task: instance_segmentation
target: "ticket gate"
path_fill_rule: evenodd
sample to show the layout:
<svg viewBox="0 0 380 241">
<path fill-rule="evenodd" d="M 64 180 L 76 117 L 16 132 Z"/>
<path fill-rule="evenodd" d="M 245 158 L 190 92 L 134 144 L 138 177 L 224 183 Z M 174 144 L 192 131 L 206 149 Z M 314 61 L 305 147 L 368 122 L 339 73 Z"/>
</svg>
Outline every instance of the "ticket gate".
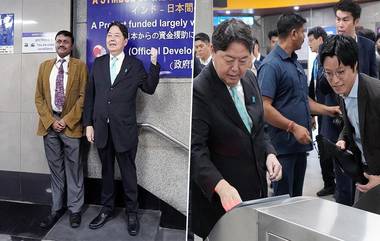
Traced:
<svg viewBox="0 0 380 241">
<path fill-rule="evenodd" d="M 216 224 L 206 240 L 211 241 L 338 241 L 376 241 L 380 240 L 380 215 L 358 209 L 315 197 L 299 197 L 289 198 L 289 196 L 279 196 L 245 202 L 224 215 Z"/>
</svg>

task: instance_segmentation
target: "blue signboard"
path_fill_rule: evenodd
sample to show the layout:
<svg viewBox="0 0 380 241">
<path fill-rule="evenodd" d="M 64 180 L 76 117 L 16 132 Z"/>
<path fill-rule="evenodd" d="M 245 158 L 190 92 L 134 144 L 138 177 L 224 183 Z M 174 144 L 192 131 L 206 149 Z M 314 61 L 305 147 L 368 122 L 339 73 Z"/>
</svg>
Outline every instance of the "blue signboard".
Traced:
<svg viewBox="0 0 380 241">
<path fill-rule="evenodd" d="M 14 14 L 12 13 L 10 14 L 0 14 L 0 54 L 6 54 L 13 53 L 14 51 Z"/>
<path fill-rule="evenodd" d="M 194 0 L 88 0 L 87 19 L 87 63 L 90 68 L 95 58 L 106 53 L 106 46 L 105 41 L 107 28 L 112 21 L 119 21 L 126 25 L 128 29 L 128 44 L 124 51 L 129 55 L 135 56 L 142 60 L 147 69 L 150 63 L 150 48 L 155 47 L 158 51 L 158 61 L 161 66 L 160 76 L 174 78 L 191 78 L 192 74 L 192 57 L 194 25 Z"/>
</svg>

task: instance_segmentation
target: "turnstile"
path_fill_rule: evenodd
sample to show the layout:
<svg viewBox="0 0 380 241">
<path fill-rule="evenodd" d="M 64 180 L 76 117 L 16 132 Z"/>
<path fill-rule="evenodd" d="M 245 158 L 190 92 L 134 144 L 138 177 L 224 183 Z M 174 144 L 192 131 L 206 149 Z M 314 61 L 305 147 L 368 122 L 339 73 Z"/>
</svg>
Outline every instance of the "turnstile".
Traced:
<svg viewBox="0 0 380 241">
<path fill-rule="evenodd" d="M 351 241 L 380 241 L 380 215 L 375 214 L 326 200 L 314 197 L 300 197 L 290 198 L 287 196 L 280 196 L 246 202 L 227 213 L 219 220 L 210 233 L 208 237 L 208 241 L 334 241 L 338 240 Z"/>
</svg>

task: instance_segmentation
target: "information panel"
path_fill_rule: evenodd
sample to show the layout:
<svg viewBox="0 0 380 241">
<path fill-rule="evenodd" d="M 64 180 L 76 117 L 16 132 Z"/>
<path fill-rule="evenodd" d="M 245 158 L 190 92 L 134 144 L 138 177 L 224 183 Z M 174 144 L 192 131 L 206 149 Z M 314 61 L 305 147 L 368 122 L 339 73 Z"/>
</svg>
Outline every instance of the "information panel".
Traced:
<svg viewBox="0 0 380 241">
<path fill-rule="evenodd" d="M 0 54 L 10 54 L 14 53 L 14 16 L 13 12 L 8 14 L 0 14 Z"/>
<path fill-rule="evenodd" d="M 106 46 L 105 41 L 107 28 L 112 21 L 120 21 L 128 27 L 128 44 L 125 50 L 126 54 L 135 56 L 142 60 L 147 69 L 150 63 L 150 48 L 155 47 L 158 51 L 158 61 L 161 66 L 161 77 L 176 78 L 191 78 L 192 74 L 192 69 L 191 65 L 192 61 L 194 21 L 194 0 L 88 0 L 87 27 L 87 63 L 90 69 L 95 58 L 106 53 Z"/>
</svg>

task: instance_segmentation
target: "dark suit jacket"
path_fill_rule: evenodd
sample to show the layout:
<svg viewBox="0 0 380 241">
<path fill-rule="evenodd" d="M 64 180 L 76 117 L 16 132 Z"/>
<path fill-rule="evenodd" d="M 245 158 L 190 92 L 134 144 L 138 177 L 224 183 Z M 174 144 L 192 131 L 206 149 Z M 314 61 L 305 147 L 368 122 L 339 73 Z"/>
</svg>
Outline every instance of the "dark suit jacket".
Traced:
<svg viewBox="0 0 380 241">
<path fill-rule="evenodd" d="M 200 62 L 199 58 L 195 57 L 194 56 L 193 67 L 193 78 L 197 77 L 202 70 L 205 66 Z"/>
<path fill-rule="evenodd" d="M 374 42 L 364 37 L 358 35 L 357 38 L 358 47 L 359 73 L 363 73 L 373 77 L 376 78 L 378 77 L 378 72 L 377 68 L 375 50 L 375 46 Z"/>
<path fill-rule="evenodd" d="M 252 133 L 248 132 L 235 106 L 228 89 L 224 83 L 218 76 L 211 61 L 203 70 L 199 76 L 194 80 L 193 91 L 192 130 L 191 157 L 192 198 L 191 203 L 192 227 L 194 232 L 202 237 L 206 237 L 216 222 L 224 213 L 219 197 L 214 191 L 215 186 L 222 178 L 236 188 L 243 200 L 251 200 L 267 196 L 266 169 L 266 158 L 269 153 L 276 153 L 264 131 L 263 108 L 261 94 L 255 77 L 251 71 L 247 71 L 246 75 L 241 81 L 244 91 L 245 101 L 247 110 L 253 122 Z"/>
<path fill-rule="evenodd" d="M 380 143 L 379 139 L 380 131 L 380 81 L 364 74 L 359 74 L 358 95 L 358 104 L 359 126 L 364 156 L 368 165 L 368 173 L 374 175 L 380 175 Z M 345 125 L 339 137 L 339 139 L 345 140 L 347 144 L 347 148 L 353 151 L 357 159 L 361 157 L 360 152 L 353 139 L 354 128 L 349 121 L 346 111 L 344 100 L 340 97 L 340 103 L 343 114 Z"/>
<path fill-rule="evenodd" d="M 107 119 L 109 119 L 109 124 L 113 139 L 114 147 L 117 152 L 124 152 L 136 146 L 138 141 L 137 125 L 136 118 L 136 96 L 138 88 L 149 94 L 153 94 L 159 82 L 159 76 L 160 66 L 151 64 L 149 74 L 147 74 L 141 61 L 134 57 L 125 55 L 121 68 L 112 86 L 111 85 L 109 64 L 110 56 L 108 54 L 103 56 L 96 58 L 93 65 L 86 93 L 83 121 L 84 126 L 93 126 L 95 133 L 95 143 L 98 148 L 104 148 L 107 142 L 108 134 L 108 128 Z"/>
</svg>

